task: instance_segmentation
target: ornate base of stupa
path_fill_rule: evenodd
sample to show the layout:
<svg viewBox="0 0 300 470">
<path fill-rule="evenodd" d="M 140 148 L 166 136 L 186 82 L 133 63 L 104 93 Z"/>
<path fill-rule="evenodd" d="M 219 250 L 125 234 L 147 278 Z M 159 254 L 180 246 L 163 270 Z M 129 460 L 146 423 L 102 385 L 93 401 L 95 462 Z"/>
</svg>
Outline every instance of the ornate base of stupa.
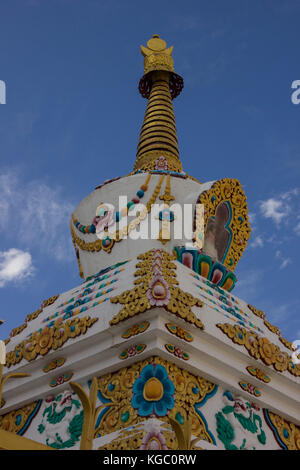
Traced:
<svg viewBox="0 0 300 470">
<path fill-rule="evenodd" d="M 299 401 L 298 386 L 299 366 L 293 363 L 288 342 L 275 331 L 262 313 L 209 281 L 176 260 L 174 256 L 163 250 L 151 250 L 130 261 L 121 262 L 102 271 L 71 291 L 50 299 L 29 319 L 26 327 L 11 338 L 7 346 L 7 361 L 4 373 L 23 373 L 29 376 L 7 381 L 3 395 L 0 424 L 3 429 L 56 449 L 81 449 L 85 410 L 81 399 L 69 385 L 76 382 L 88 397 L 91 392 L 91 380 L 95 378 L 95 408 L 92 449 L 180 449 L 184 448 L 251 449 L 299 448 Z"/>
</svg>

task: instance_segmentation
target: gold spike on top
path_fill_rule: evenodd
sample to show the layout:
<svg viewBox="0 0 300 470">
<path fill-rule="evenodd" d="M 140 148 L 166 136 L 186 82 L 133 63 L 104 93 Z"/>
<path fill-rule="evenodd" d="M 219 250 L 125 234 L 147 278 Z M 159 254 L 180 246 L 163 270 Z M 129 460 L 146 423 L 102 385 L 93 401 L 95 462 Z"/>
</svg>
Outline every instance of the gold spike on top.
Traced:
<svg viewBox="0 0 300 470">
<path fill-rule="evenodd" d="M 165 41 L 155 34 L 147 43 L 147 47 L 141 46 L 141 51 L 144 57 L 144 75 L 140 81 L 139 86 L 139 90 L 143 97 L 148 98 L 148 102 L 138 144 L 137 152 L 137 156 L 134 169 L 139 169 L 146 170 L 163 168 L 174 171 L 182 172 L 182 166 L 179 157 L 178 145 L 174 111 L 172 101 L 175 97 L 179 95 L 183 87 L 183 79 L 174 72 L 174 62 L 172 56 L 173 46 L 168 48 Z"/>
</svg>

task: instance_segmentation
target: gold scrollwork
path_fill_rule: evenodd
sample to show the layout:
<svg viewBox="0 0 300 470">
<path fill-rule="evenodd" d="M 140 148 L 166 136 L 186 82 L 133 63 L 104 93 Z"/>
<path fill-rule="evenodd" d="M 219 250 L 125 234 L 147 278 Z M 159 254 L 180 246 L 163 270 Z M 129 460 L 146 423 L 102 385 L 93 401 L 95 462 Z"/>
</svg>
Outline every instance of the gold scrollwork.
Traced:
<svg viewBox="0 0 300 470">
<path fill-rule="evenodd" d="M 290 450 L 300 450 L 300 428 L 294 424 L 285 420 L 285 419 L 274 413 L 268 410 L 264 410 L 264 415 L 267 423 L 271 429 L 277 441 L 281 447 Z"/>
<path fill-rule="evenodd" d="M 205 400 L 207 396 L 213 393 L 216 388 L 216 385 L 201 377 L 194 375 L 172 363 L 161 358 L 155 356 L 136 363 L 130 366 L 122 369 L 114 373 L 107 374 L 97 379 L 98 389 L 102 397 L 105 402 L 103 406 L 107 408 L 95 431 L 95 437 L 101 436 L 136 425 L 141 422 L 146 418 L 138 415 L 131 405 L 132 392 L 132 388 L 135 381 L 140 375 L 143 368 L 149 364 L 160 364 L 167 369 L 169 379 L 171 380 L 175 388 L 174 401 L 175 403 L 173 409 L 169 411 L 168 416 L 160 417 L 159 419 L 169 425 L 169 417 L 183 423 L 189 419 L 191 420 L 192 432 L 194 436 L 212 442 L 211 436 L 207 431 L 206 426 L 201 417 L 196 411 L 194 405 L 200 403 Z M 110 444 L 100 447 L 103 449 L 111 449 L 115 448 L 124 449 L 135 449 L 140 448 L 143 436 L 143 432 L 137 436 L 137 432 L 131 432 L 125 431 L 126 435 L 122 434 Z M 174 433 L 169 431 L 163 431 L 163 433 L 168 449 L 176 449 L 178 445 Z M 121 447 L 115 447 L 121 444 L 122 443 Z"/>
<path fill-rule="evenodd" d="M 157 251 L 161 252 L 162 260 L 161 267 L 164 280 L 168 286 L 169 296 L 169 302 L 163 306 L 170 312 L 178 316 L 188 322 L 193 324 L 199 328 L 204 330 L 204 326 L 200 319 L 197 318 L 190 308 L 193 306 L 203 307 L 203 302 L 195 298 L 190 294 L 183 291 L 177 286 L 178 282 L 176 278 L 176 266 L 172 261 L 176 258 L 163 250 L 162 250 L 151 250 L 137 257 L 141 261 L 136 265 L 137 269 L 134 275 L 139 278 L 133 282 L 137 285 L 133 289 L 124 291 L 123 293 L 109 300 L 113 303 L 119 303 L 124 306 L 117 315 L 112 318 L 109 324 L 115 325 L 126 319 L 153 308 L 147 295 L 150 284 L 154 276 L 151 266 L 155 262 L 154 258 Z"/>
<path fill-rule="evenodd" d="M 281 336 L 281 332 L 279 328 L 278 327 L 273 325 L 265 319 L 264 321 L 265 327 L 266 325 L 268 329 L 273 333 L 278 334 L 276 335 Z"/>
<path fill-rule="evenodd" d="M 87 329 L 91 327 L 94 323 L 98 321 L 98 318 L 91 318 L 88 316 L 81 318 L 73 318 L 68 320 L 63 324 L 56 324 L 50 328 L 46 327 L 40 332 L 35 332 L 28 338 L 15 346 L 14 350 L 8 352 L 6 356 L 6 367 L 9 367 L 18 363 L 24 358 L 28 362 L 33 360 L 40 355 L 44 356 L 51 350 L 55 350 L 62 346 L 66 342 L 70 339 L 86 333 Z"/>
<path fill-rule="evenodd" d="M 246 369 L 249 374 L 253 376 L 266 383 L 268 383 L 271 381 L 270 377 L 258 368 L 250 366 L 247 366 Z"/>
<path fill-rule="evenodd" d="M 42 400 L 37 401 L 30 404 L 26 405 L 19 409 L 11 411 L 1 416 L 0 417 L 0 428 L 15 434 L 19 434 L 23 428 L 29 425 L 40 408 Z"/>
<path fill-rule="evenodd" d="M 257 316 L 262 319 L 265 320 L 266 316 L 264 312 L 261 310 L 260 310 L 249 304 L 248 303 L 248 308 Z"/>
<path fill-rule="evenodd" d="M 270 342 L 268 338 L 259 336 L 255 333 L 247 330 L 239 326 L 226 323 L 224 324 L 220 323 L 215 325 L 235 343 L 245 347 L 250 355 L 256 359 L 261 359 L 266 365 L 270 366 L 272 365 L 275 370 L 279 372 L 289 371 L 293 375 L 297 377 L 300 376 L 300 364 L 296 364 L 292 361 L 292 357 L 285 352 L 281 351 L 278 346 Z"/>
<path fill-rule="evenodd" d="M 199 197 L 197 202 L 205 206 L 204 222 L 206 228 L 208 219 L 216 215 L 216 211 L 221 202 L 229 201 L 232 211 L 232 217 L 229 226 L 232 233 L 232 239 L 225 259 L 223 264 L 230 269 L 234 270 L 246 247 L 251 231 L 248 216 L 248 209 L 246 197 L 239 181 L 236 179 L 225 178 L 219 181 L 218 181 L 208 190 L 203 192 Z"/>
</svg>

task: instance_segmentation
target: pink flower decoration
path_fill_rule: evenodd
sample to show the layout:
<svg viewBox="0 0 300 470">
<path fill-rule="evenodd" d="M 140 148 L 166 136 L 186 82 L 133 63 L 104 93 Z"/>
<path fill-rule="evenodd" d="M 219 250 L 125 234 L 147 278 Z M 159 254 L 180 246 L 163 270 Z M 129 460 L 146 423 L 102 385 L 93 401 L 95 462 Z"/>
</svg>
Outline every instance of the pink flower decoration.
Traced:
<svg viewBox="0 0 300 470">
<path fill-rule="evenodd" d="M 168 168 L 168 163 L 165 157 L 164 156 L 160 156 L 156 161 L 155 165 L 155 169 L 158 170 L 167 170 Z"/>
<path fill-rule="evenodd" d="M 182 358 L 182 351 L 179 347 L 175 347 L 174 352 L 174 353 L 177 357 Z"/>
<path fill-rule="evenodd" d="M 163 277 L 159 274 L 154 275 L 149 285 L 147 293 L 147 297 L 149 301 L 152 306 L 161 306 L 166 305 L 169 303 L 171 296 L 168 285 Z"/>
<path fill-rule="evenodd" d="M 260 407 L 255 403 L 251 403 L 251 407 L 257 411 L 261 410 L 260 409 Z"/>
<path fill-rule="evenodd" d="M 130 347 L 127 352 L 128 352 L 128 356 L 133 356 L 137 353 L 136 352 L 134 347 Z"/>
<path fill-rule="evenodd" d="M 46 396 L 45 401 L 48 403 L 54 400 L 55 397 L 53 396 L 55 395 L 51 395 L 47 397 Z"/>
<path fill-rule="evenodd" d="M 151 431 L 146 434 L 143 439 L 142 444 L 140 448 L 142 450 L 168 450 L 165 439 L 162 433 L 153 431 Z"/>
</svg>

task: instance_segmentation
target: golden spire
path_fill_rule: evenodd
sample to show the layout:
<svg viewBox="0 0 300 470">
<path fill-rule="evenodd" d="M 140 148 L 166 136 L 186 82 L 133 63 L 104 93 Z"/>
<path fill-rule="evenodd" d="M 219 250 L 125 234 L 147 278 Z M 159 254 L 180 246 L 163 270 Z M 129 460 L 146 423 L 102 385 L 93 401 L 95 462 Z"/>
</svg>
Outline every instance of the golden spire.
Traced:
<svg viewBox="0 0 300 470">
<path fill-rule="evenodd" d="M 141 79 L 139 85 L 139 90 L 142 96 L 148 99 L 148 103 L 139 139 L 137 150 L 137 155 L 134 169 L 140 169 L 145 170 L 163 168 L 174 171 L 182 172 L 182 166 L 179 157 L 178 145 L 174 111 L 172 101 L 175 97 L 179 95 L 183 87 L 183 79 L 174 72 L 174 64 L 172 56 L 173 46 L 168 48 L 165 41 L 155 34 L 147 43 L 147 47 L 141 46 L 141 51 L 144 57 L 144 75 Z"/>
</svg>

